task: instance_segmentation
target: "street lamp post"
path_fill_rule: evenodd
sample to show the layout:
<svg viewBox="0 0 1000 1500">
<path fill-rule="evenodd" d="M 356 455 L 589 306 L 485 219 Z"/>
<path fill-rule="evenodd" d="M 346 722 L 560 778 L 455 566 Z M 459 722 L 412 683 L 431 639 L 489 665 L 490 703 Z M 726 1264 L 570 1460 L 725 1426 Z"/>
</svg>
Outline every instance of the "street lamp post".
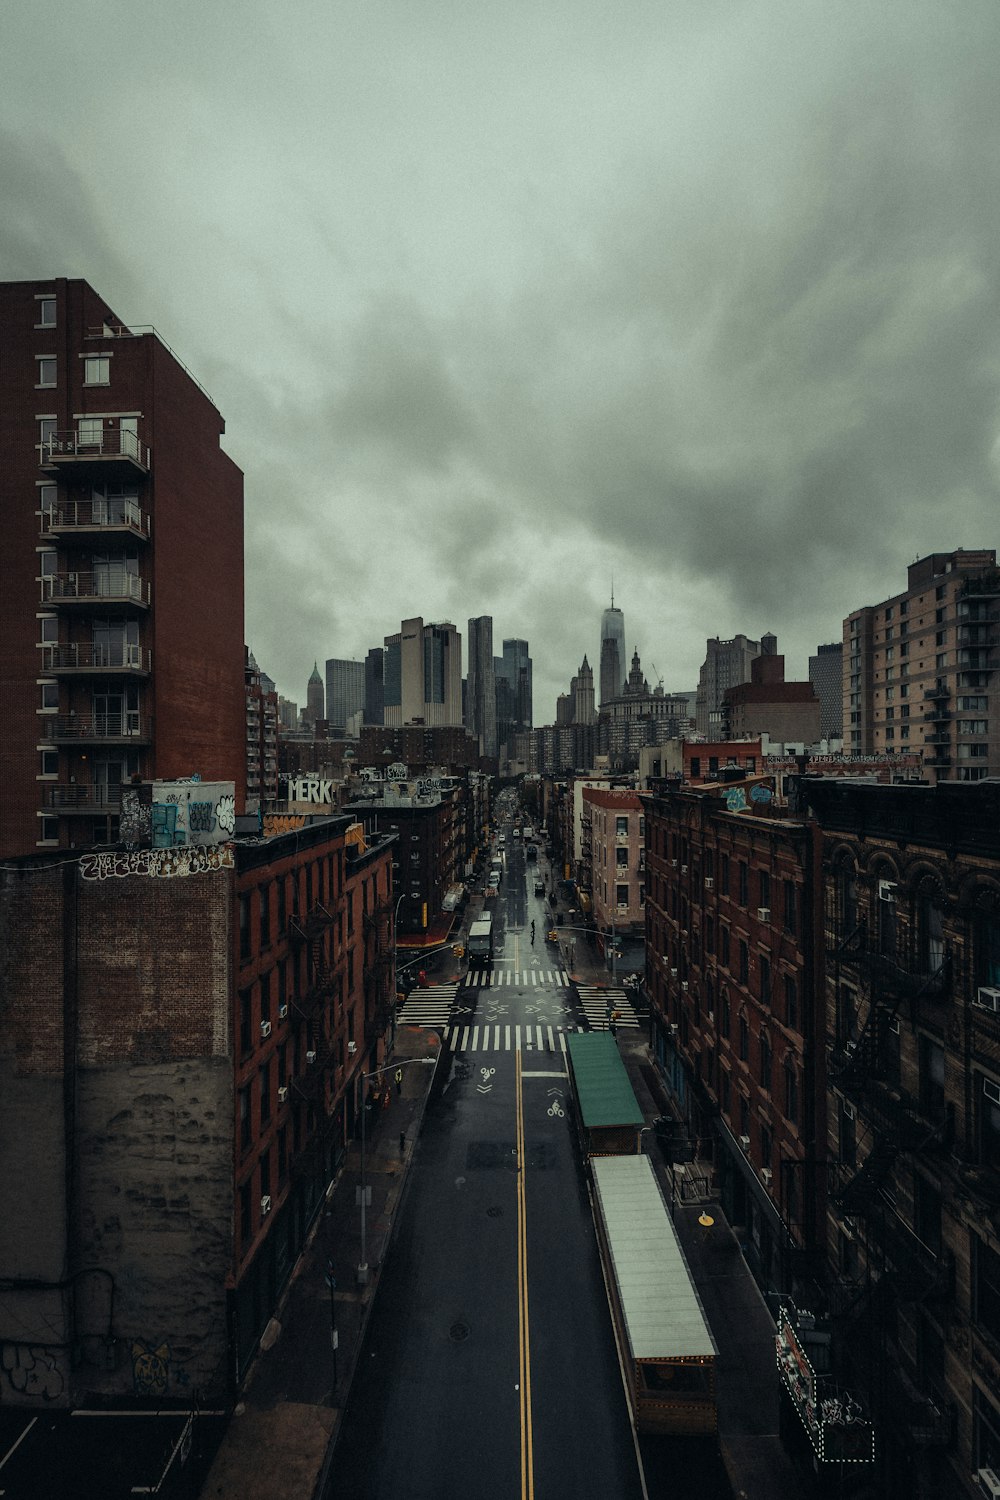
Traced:
<svg viewBox="0 0 1000 1500">
<path fill-rule="evenodd" d="M 366 1181 L 366 1123 L 368 1103 L 368 1084 L 371 1079 L 384 1073 L 415 1064 L 436 1063 L 436 1057 L 426 1057 L 399 1060 L 361 1074 L 362 1098 L 360 1185 L 358 1195 L 361 1213 L 361 1238 L 360 1259 L 356 1273 L 358 1286 L 367 1284 L 369 1276 L 366 1245 L 367 1209 L 370 1199 L 370 1190 Z"/>
</svg>

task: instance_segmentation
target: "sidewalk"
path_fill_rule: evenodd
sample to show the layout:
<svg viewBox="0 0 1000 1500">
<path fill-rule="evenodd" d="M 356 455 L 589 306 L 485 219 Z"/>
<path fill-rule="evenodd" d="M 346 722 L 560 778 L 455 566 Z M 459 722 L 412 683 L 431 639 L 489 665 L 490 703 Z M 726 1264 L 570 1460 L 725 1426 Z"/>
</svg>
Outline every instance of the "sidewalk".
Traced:
<svg viewBox="0 0 1000 1500">
<path fill-rule="evenodd" d="M 399 1096 L 390 1073 L 391 1103 L 372 1117 L 365 1144 L 365 1176 L 373 1199 L 366 1215 L 367 1284 L 358 1286 L 357 1272 L 361 1259 L 361 1222 L 355 1194 L 361 1179 L 361 1143 L 353 1142 L 281 1309 L 279 1334 L 270 1348 L 259 1353 L 242 1400 L 238 1406 L 200 1494 L 207 1500 L 319 1500 L 371 1307 L 378 1288 L 379 1275 L 441 1051 L 437 1033 L 404 1027 L 397 1032 L 392 1061 L 404 1063 Z M 335 1357 L 331 1338 L 331 1292 L 327 1280 L 328 1257 L 336 1285 L 333 1297 L 338 1346 Z"/>
</svg>

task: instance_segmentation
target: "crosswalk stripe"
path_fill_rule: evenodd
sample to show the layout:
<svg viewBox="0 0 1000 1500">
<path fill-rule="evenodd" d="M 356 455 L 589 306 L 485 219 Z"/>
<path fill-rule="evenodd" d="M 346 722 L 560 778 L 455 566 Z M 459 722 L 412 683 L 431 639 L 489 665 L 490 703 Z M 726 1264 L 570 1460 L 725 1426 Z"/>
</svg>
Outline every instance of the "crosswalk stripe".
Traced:
<svg viewBox="0 0 1000 1500">
<path fill-rule="evenodd" d="M 568 1033 L 587 1029 L 578 1027 L 559 1028 L 556 1032 L 550 1027 L 545 1028 L 546 1036 L 542 1027 L 525 1027 L 523 1037 L 519 1034 L 522 1028 L 514 1026 L 512 1038 L 510 1027 L 486 1026 L 482 1028 L 482 1037 L 478 1035 L 480 1028 L 446 1026 L 441 1029 L 445 1048 L 453 1053 L 468 1052 L 489 1053 L 507 1051 L 519 1050 L 543 1053 L 552 1052 L 567 1053 L 566 1037 Z M 504 1037 L 499 1036 L 502 1028 Z"/>
</svg>

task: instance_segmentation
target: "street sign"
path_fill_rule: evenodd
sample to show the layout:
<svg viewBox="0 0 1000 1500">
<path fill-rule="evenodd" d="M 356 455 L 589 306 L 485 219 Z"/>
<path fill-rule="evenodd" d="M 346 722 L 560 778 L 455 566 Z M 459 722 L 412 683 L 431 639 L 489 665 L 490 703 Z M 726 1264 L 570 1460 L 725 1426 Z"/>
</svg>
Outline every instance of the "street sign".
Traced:
<svg viewBox="0 0 1000 1500">
<path fill-rule="evenodd" d="M 355 1198 L 356 1206 L 361 1206 L 363 1200 L 365 1207 L 370 1207 L 372 1203 L 372 1186 L 366 1185 L 363 1190 L 359 1184 L 356 1188 L 356 1194 Z M 362 1200 L 362 1193 L 364 1196 Z"/>
</svg>

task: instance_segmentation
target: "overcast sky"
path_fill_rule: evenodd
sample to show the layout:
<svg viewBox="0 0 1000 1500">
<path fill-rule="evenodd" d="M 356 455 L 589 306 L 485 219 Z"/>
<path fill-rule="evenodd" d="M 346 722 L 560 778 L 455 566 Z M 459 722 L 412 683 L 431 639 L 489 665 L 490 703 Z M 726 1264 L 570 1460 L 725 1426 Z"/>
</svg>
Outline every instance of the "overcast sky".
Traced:
<svg viewBox="0 0 1000 1500">
<path fill-rule="evenodd" d="M 153 324 L 212 394 L 227 423 L 226 449 L 246 474 L 246 639 L 281 692 L 302 704 L 314 658 L 362 656 L 409 615 L 456 622 L 491 613 L 495 638 L 527 637 L 534 662 L 535 723 L 547 722 L 585 652 L 598 669 L 600 615 L 612 588 L 648 677 L 676 690 L 695 686 L 707 636 L 775 632 L 792 678 L 853 609 L 903 591 L 908 563 L 931 551 L 1000 545 L 1000 8 L 995 0 L 552 0 L 486 6 L 453 0 L 5 0 L 0 21 L 0 279 L 83 276 L 126 322 Z"/>
</svg>

